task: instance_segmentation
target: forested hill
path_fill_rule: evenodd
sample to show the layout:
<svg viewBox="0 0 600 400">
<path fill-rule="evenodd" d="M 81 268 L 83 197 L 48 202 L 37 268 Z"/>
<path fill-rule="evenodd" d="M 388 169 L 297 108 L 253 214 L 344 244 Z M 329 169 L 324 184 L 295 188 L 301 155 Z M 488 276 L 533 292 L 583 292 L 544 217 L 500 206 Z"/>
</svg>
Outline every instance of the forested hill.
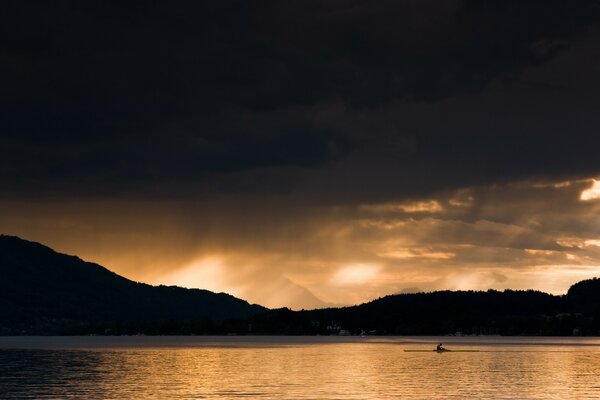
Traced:
<svg viewBox="0 0 600 400">
<path fill-rule="evenodd" d="M 211 332 L 217 328 L 226 330 L 228 324 L 233 324 L 267 310 L 261 306 L 253 305 L 227 294 L 195 289 L 161 286 L 156 287 L 131 281 L 114 273 L 99 265 L 83 261 L 79 258 L 58 253 L 47 247 L 15 237 L 1 235 L 0 240 L 0 334 L 76 334 L 99 333 L 194 333 Z"/>
<path fill-rule="evenodd" d="M 502 335 L 600 335 L 600 279 L 591 279 L 574 284 L 565 296 L 556 296 L 537 291 L 489 290 L 484 292 L 468 291 L 443 291 L 428 293 L 404 294 L 387 296 L 359 306 L 295 312 L 285 309 L 275 310 L 253 317 L 254 331 L 289 334 L 346 334 L 443 335 L 452 334 L 475 335 L 497 334 Z"/>
</svg>

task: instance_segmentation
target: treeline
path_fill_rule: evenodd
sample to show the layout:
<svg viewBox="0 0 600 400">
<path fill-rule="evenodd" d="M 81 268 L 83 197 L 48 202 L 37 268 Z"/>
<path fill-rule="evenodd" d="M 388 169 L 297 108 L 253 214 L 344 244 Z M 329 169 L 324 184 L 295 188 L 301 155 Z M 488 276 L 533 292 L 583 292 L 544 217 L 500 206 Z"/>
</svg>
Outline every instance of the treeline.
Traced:
<svg viewBox="0 0 600 400">
<path fill-rule="evenodd" d="M 220 319 L 208 316 L 193 318 L 156 316 L 151 313 L 133 318 L 104 318 L 96 320 L 92 317 L 86 319 L 50 318 L 40 315 L 26 324 L 14 325 L 7 330 L 5 325 L 1 334 L 21 334 L 25 333 L 75 335 L 97 334 L 102 335 L 144 334 L 151 335 L 336 335 L 496 335 L 586 336 L 600 335 L 600 279 L 579 282 L 572 287 L 566 296 L 555 296 L 536 291 L 491 290 L 484 292 L 462 291 L 455 292 L 447 291 L 389 296 L 364 304 L 351 307 L 296 311 L 286 309 L 264 310 L 251 316 Z M 25 332 L 17 331 L 27 326 Z"/>
<path fill-rule="evenodd" d="M 314 334 L 325 335 L 354 334 L 405 335 L 540 335 L 545 336 L 600 335 L 600 279 L 595 279 L 580 282 L 572 286 L 566 296 L 555 296 L 537 291 L 490 290 L 485 292 L 463 291 L 444 291 L 429 293 L 406 294 L 389 296 L 358 306 L 294 312 L 286 309 L 274 310 L 258 315 L 251 319 L 253 332 L 269 334 Z"/>
</svg>

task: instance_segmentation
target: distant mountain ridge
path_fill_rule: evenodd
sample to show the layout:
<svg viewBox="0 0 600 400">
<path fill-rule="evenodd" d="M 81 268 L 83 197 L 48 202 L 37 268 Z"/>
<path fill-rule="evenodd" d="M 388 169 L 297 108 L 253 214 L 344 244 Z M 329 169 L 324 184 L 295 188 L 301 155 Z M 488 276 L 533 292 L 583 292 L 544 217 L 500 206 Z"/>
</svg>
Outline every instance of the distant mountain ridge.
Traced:
<svg viewBox="0 0 600 400">
<path fill-rule="evenodd" d="M 126 333 L 146 332 L 153 333 L 189 333 L 213 329 L 217 326 L 227 327 L 228 321 L 244 320 L 267 310 L 263 306 L 250 304 L 225 293 L 214 293 L 206 290 L 161 286 L 153 286 L 132 281 L 118 275 L 99 265 L 81 260 L 77 257 L 58 253 L 43 245 L 11 236 L 0 235 L 0 334 L 39 334 Z"/>
</svg>

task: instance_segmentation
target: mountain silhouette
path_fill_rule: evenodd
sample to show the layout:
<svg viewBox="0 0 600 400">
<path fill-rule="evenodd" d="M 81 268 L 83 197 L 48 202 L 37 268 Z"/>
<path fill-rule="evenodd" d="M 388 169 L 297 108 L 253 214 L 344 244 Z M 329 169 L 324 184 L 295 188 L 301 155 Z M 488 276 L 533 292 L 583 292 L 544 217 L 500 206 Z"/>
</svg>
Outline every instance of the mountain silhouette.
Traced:
<svg viewBox="0 0 600 400">
<path fill-rule="evenodd" d="M 265 311 L 264 307 L 250 304 L 225 293 L 215 293 L 205 290 L 149 285 L 132 281 L 118 275 L 99 265 L 81 260 L 77 257 L 58 253 L 43 245 L 11 236 L 0 235 L 0 334 L 59 334 L 98 333 L 183 333 L 211 331 L 217 326 L 227 327 L 228 321 L 243 320 Z"/>
<path fill-rule="evenodd" d="M 466 334 L 533 335 L 600 335 L 600 279 L 585 280 L 572 285 L 566 295 L 557 296 L 533 290 L 443 291 L 427 293 L 410 293 L 391 295 L 363 304 L 349 307 L 294 311 L 285 308 L 273 310 L 238 299 L 228 294 L 169 286 L 153 286 L 128 280 L 99 265 L 83 261 L 77 257 L 58 253 L 43 245 L 11 236 L 0 235 L 0 335 L 40 334 L 44 335 L 101 334 L 280 334 L 287 335 L 308 334 L 331 335 L 344 334 L 425 335 Z"/>
</svg>

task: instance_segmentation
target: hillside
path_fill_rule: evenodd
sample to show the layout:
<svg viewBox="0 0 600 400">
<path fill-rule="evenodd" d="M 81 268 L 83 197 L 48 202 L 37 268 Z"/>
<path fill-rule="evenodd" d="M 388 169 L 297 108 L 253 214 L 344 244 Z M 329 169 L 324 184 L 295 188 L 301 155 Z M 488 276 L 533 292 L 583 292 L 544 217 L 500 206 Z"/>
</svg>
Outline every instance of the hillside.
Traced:
<svg viewBox="0 0 600 400">
<path fill-rule="evenodd" d="M 440 335 L 455 334 L 478 335 L 540 335 L 559 336 L 582 335 L 600 335 L 600 278 L 580 282 L 572 286 L 567 295 L 557 296 L 537 291 L 494 290 L 482 291 L 444 291 L 425 293 L 391 295 L 357 306 L 295 312 L 286 309 L 274 310 L 255 316 L 252 320 L 255 331 L 283 334 L 337 334 L 342 330 L 352 334 L 369 333 L 388 335 Z"/>
<path fill-rule="evenodd" d="M 161 286 L 157 287 L 131 281 L 114 273 L 99 265 L 83 261 L 79 258 L 58 253 L 47 247 L 15 237 L 1 235 L 0 240 L 0 334 L 68 334 L 91 333 L 180 333 L 215 332 L 239 321 L 265 311 L 263 307 L 249 304 L 230 295 L 203 290 Z"/>
</svg>

